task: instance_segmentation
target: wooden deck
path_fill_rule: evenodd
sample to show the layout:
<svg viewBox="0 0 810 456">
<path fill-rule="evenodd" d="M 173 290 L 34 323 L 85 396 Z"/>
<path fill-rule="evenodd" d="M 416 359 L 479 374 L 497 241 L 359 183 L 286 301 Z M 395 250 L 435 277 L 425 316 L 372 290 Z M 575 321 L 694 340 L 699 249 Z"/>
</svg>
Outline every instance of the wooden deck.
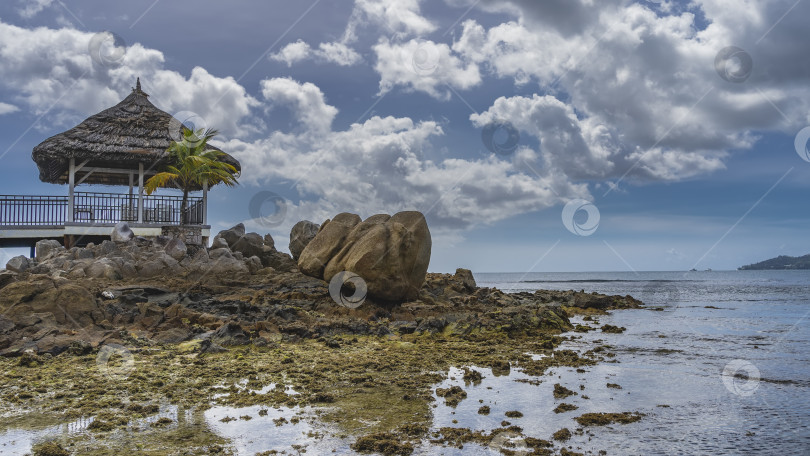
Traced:
<svg viewBox="0 0 810 456">
<path fill-rule="evenodd" d="M 127 222 L 137 236 L 160 236 L 163 226 L 179 226 L 182 221 L 181 212 L 182 196 L 154 196 L 108 193 L 74 192 L 73 213 L 70 217 L 70 196 L 0 195 L 0 247 L 29 247 L 42 239 L 56 239 L 67 245 L 75 245 L 77 239 L 108 238 L 115 224 L 122 221 Z M 202 227 L 206 238 L 210 228 L 205 224 L 206 214 L 204 198 L 188 197 L 188 225 Z"/>
</svg>

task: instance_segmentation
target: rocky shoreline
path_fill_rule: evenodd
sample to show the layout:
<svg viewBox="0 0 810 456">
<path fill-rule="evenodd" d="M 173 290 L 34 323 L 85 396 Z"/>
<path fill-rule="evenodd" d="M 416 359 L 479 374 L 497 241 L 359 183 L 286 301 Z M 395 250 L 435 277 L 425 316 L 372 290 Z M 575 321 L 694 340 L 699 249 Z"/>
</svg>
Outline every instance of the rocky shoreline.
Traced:
<svg viewBox="0 0 810 456">
<path fill-rule="evenodd" d="M 419 442 L 458 446 L 467 441 L 489 446 L 503 431 L 520 435 L 520 429 L 510 426 L 485 434 L 457 428 L 428 433 L 435 386 L 453 366 L 483 366 L 500 376 L 514 368 L 542 378 L 547 369 L 562 366 L 585 367 L 605 359 L 607 351 L 597 346 L 583 354 L 557 348 L 570 337 L 560 333 L 582 329 L 568 319 L 574 314 L 600 314 L 612 309 L 640 307 L 641 303 L 629 296 L 611 296 L 571 291 L 504 292 L 491 288 L 479 288 L 469 270 L 460 269 L 454 274 L 428 274 L 414 299 L 399 303 L 368 296 L 357 306 L 342 305 L 325 281 L 302 274 L 291 257 L 276 250 L 271 237 L 241 232 L 238 226 L 219 235 L 211 249 L 191 248 L 169 239 L 132 239 L 67 250 L 45 241 L 38 245 L 36 260 L 16 260 L 11 269 L 0 273 L 0 365 L 3 370 L 0 430 L 33 413 L 50 421 L 94 417 L 88 432 L 48 439 L 33 450 L 35 454 L 107 454 L 111 451 L 129 451 L 148 442 L 149 454 L 231 454 L 227 442 L 204 426 L 166 419 L 165 426 L 149 426 L 119 443 L 120 433 L 167 404 L 199 412 L 218 404 L 230 406 L 291 407 L 298 411 L 284 421 L 314 419 L 353 442 L 353 451 L 408 455 Z M 552 443 L 523 436 L 537 454 L 551 454 Z M 307 406 L 319 410 L 316 419 L 302 412 Z M 264 390 L 270 383 L 288 387 Z M 601 328 L 606 335 L 619 328 Z M 546 354 L 538 360 L 528 354 Z"/>
<path fill-rule="evenodd" d="M 491 332 L 517 336 L 572 329 L 564 308 L 605 310 L 640 306 L 640 302 L 629 296 L 608 296 L 570 291 L 538 291 L 534 293 L 505 293 L 496 289 L 477 287 L 470 270 L 459 269 L 455 274 L 428 274 L 415 300 L 398 303 L 367 297 L 359 308 L 348 308 L 333 300 L 327 283 L 300 273 L 291 257 L 274 249 L 272 237 L 249 233 L 227 241 L 230 231 L 217 238 L 225 241 L 216 248 L 192 250 L 173 241 L 136 239 L 125 242 L 106 241 L 99 245 L 67 250 L 46 240 L 37 245 L 37 259 L 27 260 L 27 265 L 0 273 L 0 356 L 18 356 L 27 351 L 37 355 L 57 355 L 69 349 L 92 350 L 109 343 L 122 344 L 133 338 L 143 345 L 175 344 L 191 340 L 210 341 L 213 347 L 250 344 L 259 346 L 278 341 L 327 338 L 339 335 L 365 335 L 441 334 L 469 338 L 484 337 Z"/>
</svg>

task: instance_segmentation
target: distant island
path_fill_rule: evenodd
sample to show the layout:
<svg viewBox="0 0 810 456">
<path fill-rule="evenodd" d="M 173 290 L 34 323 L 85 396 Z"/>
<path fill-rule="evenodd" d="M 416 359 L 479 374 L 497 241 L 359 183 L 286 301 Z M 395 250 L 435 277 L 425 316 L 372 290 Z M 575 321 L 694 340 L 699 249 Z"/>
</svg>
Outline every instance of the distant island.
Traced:
<svg viewBox="0 0 810 456">
<path fill-rule="evenodd" d="M 799 270 L 810 269 L 810 254 L 798 257 L 787 256 L 783 255 L 767 260 L 753 264 L 743 266 L 738 269 L 741 270 L 782 270 L 795 269 Z"/>
</svg>

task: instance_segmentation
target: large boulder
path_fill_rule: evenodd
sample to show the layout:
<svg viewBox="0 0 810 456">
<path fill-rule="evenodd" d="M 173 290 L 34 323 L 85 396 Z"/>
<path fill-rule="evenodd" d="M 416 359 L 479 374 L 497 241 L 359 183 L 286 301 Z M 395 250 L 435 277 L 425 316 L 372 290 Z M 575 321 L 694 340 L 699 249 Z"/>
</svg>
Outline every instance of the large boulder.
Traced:
<svg viewBox="0 0 810 456">
<path fill-rule="evenodd" d="M 62 245 L 58 241 L 54 240 L 46 240 L 48 239 L 36 242 L 35 247 L 35 258 L 39 261 L 41 261 L 48 257 L 53 253 L 63 249 Z"/>
<path fill-rule="evenodd" d="M 115 225 L 113 230 L 111 234 L 111 240 L 114 242 L 128 242 L 134 238 L 134 233 L 126 222 L 120 222 Z"/>
<path fill-rule="evenodd" d="M 298 261 L 299 268 L 304 274 L 322 279 L 328 282 L 339 272 L 349 271 L 358 275 L 366 282 L 368 296 L 383 300 L 400 302 L 415 299 L 424 281 L 429 263 L 432 243 L 430 233 L 423 214 L 414 210 L 389 216 L 385 214 L 375 215 L 361 222 L 358 215 L 345 213 L 340 214 L 323 225 L 320 231 L 303 250 Z"/>
<path fill-rule="evenodd" d="M 300 254 L 298 261 L 299 270 L 306 275 L 317 278 L 323 278 L 323 273 L 327 264 L 338 252 L 343 247 L 346 238 L 355 226 L 363 220 L 356 214 L 340 213 L 331 220 L 327 220 L 323 223 L 319 232 Z"/>
<path fill-rule="evenodd" d="M 15 256 L 8 261 L 6 265 L 7 270 L 19 273 L 23 272 L 30 268 L 32 264 L 28 257 L 24 256 Z"/>
<path fill-rule="evenodd" d="M 298 260 L 301 253 L 304 249 L 318 233 L 320 226 L 308 220 L 303 220 L 295 224 L 292 228 L 290 234 L 290 239 L 289 248 L 293 259 Z"/>
</svg>

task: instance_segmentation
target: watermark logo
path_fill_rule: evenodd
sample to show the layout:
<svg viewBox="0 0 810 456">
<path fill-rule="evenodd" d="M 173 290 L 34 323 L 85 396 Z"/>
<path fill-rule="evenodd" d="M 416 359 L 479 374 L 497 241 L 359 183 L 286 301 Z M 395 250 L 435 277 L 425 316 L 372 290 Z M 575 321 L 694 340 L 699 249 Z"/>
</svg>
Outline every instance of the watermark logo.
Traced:
<svg viewBox="0 0 810 456">
<path fill-rule="evenodd" d="M 249 203 L 249 213 L 252 219 L 256 220 L 261 226 L 270 228 L 280 226 L 284 221 L 286 217 L 287 207 L 287 203 L 285 199 L 276 193 L 269 191 L 260 191 L 253 196 Z"/>
<path fill-rule="evenodd" d="M 341 306 L 353 309 L 360 307 L 365 300 L 367 293 L 367 286 L 365 281 L 358 275 L 349 271 L 342 271 L 334 275 L 329 284 L 329 291 L 330 295 L 335 302 Z"/>
<path fill-rule="evenodd" d="M 740 48 L 735 46 L 729 46 L 721 50 L 716 56 L 714 63 L 715 69 L 719 76 L 726 81 L 734 83 L 741 83 L 746 81 L 751 74 L 753 67 L 753 59 L 747 52 Z"/>
<path fill-rule="evenodd" d="M 530 454 L 530 450 L 524 438 L 517 432 L 508 430 L 499 433 L 493 437 L 488 447 L 489 453 L 495 455 L 509 454 L 519 456 L 525 456 Z"/>
<path fill-rule="evenodd" d="M 510 122 L 500 122 L 497 121 L 489 123 L 482 128 L 482 141 L 486 148 L 491 152 L 500 155 L 510 155 L 516 151 L 520 138 L 519 130 L 513 126 Z"/>
<path fill-rule="evenodd" d="M 109 31 L 103 31 L 93 35 L 89 41 L 88 50 L 92 60 L 99 65 L 110 68 L 115 68 L 120 66 L 126 53 L 127 43 L 118 35 Z"/>
<path fill-rule="evenodd" d="M 96 365 L 100 372 L 107 377 L 113 380 L 125 380 L 135 368 L 133 355 L 124 347 L 118 344 L 107 344 L 100 348 L 96 358 Z"/>
<path fill-rule="evenodd" d="M 739 359 L 736 359 L 726 364 L 722 372 L 722 380 L 727 390 L 734 394 L 744 397 L 752 396 L 758 388 L 760 383 L 760 371 L 755 365 L 748 361 Z"/>
<path fill-rule="evenodd" d="M 666 312 L 673 312 L 679 307 L 680 299 L 680 290 L 670 282 L 654 281 L 649 281 L 643 288 L 637 297 L 650 310 Z"/>
<path fill-rule="evenodd" d="M 600 213 L 597 207 L 591 202 L 581 199 L 576 199 L 567 203 L 564 207 L 562 213 L 562 221 L 567 230 L 576 235 L 581 236 L 589 236 L 595 233 L 600 223 Z M 585 220 L 579 219 L 578 214 L 583 212 L 586 216 Z"/>
<path fill-rule="evenodd" d="M 193 132 L 206 131 L 208 128 L 208 123 L 202 116 L 194 112 L 188 111 L 181 111 L 174 114 L 169 122 L 168 129 L 169 135 L 172 140 L 176 142 L 190 142 L 192 146 L 203 139 L 193 135 L 189 137 L 184 135 L 184 128 Z"/>
<path fill-rule="evenodd" d="M 810 162 L 810 126 L 808 126 L 799 131 L 795 138 L 794 145 L 797 153 L 805 162 Z"/>
<path fill-rule="evenodd" d="M 438 69 L 440 56 L 436 45 L 430 42 L 420 41 L 418 44 L 411 57 L 411 65 L 414 72 L 420 76 L 428 76 L 434 73 Z"/>
</svg>

